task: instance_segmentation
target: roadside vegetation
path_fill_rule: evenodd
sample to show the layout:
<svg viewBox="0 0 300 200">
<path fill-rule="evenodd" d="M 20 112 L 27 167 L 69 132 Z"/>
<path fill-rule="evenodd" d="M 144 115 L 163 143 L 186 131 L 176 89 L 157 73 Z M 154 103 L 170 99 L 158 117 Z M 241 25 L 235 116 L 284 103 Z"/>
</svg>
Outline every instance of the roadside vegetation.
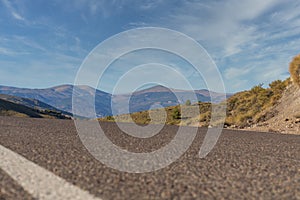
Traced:
<svg viewBox="0 0 300 200">
<path fill-rule="evenodd" d="M 299 87 L 300 87 L 300 55 L 298 55 L 295 57 L 294 58 L 290 64 L 289 71 L 291 75 L 291 79 L 293 82 L 293 83 Z"/>
<path fill-rule="evenodd" d="M 277 80 L 271 83 L 268 88 L 264 88 L 262 84 L 254 87 L 250 90 L 239 92 L 227 99 L 227 116 L 225 121 L 225 125 L 228 126 L 245 127 L 252 124 L 266 120 L 272 116 L 271 107 L 277 104 L 289 83 L 289 79 L 285 80 L 286 81 Z M 200 102 L 193 104 L 188 100 L 184 105 L 167 107 L 163 109 L 166 114 L 166 120 L 162 123 L 177 125 L 208 126 L 210 125 L 212 103 Z M 151 123 L 151 113 L 162 112 L 161 108 L 156 110 L 144 111 L 116 116 L 109 116 L 99 119 L 101 121 L 107 121 L 134 122 L 138 124 L 145 125 Z M 189 117 L 182 117 L 181 113 L 181 109 L 185 109 L 185 116 Z M 199 112 L 195 114 L 195 110 L 199 109 Z"/>
<path fill-rule="evenodd" d="M 181 125 L 197 125 L 198 121 L 197 119 L 200 117 L 203 125 L 207 125 L 209 121 L 210 114 L 211 108 L 211 104 L 204 102 L 197 102 L 199 103 L 188 105 L 182 105 L 172 106 L 164 108 L 147 111 L 142 111 L 129 114 L 118 115 L 113 117 L 112 116 L 108 116 L 104 118 L 100 118 L 99 121 L 106 121 L 113 122 L 111 121 L 126 122 L 134 122 L 137 124 L 144 125 L 152 123 L 165 123 L 169 125 L 179 125 L 181 122 Z M 165 119 L 156 119 L 152 121 L 150 116 L 162 116 L 165 115 Z M 184 110 L 184 118 L 182 115 L 182 110 Z M 199 112 L 194 112 L 199 108 Z"/>
<path fill-rule="evenodd" d="M 265 121 L 274 115 L 270 109 L 271 108 L 278 103 L 282 96 L 282 95 L 289 83 L 289 79 L 285 80 L 286 81 L 277 80 L 271 83 L 268 88 L 264 88 L 262 84 L 254 87 L 251 90 L 240 92 L 234 95 L 227 100 L 227 115 L 225 124 L 228 126 L 237 125 L 235 126 L 244 127 L 250 125 L 254 123 Z"/>
<path fill-rule="evenodd" d="M 226 104 L 227 106 L 225 124 L 226 127 L 230 127 L 243 128 L 248 127 L 254 124 L 264 122 L 278 114 L 278 111 L 274 107 L 279 104 L 280 100 L 287 88 L 293 84 L 300 87 L 300 54 L 294 58 L 290 64 L 289 70 L 292 77 L 283 81 L 279 80 L 274 81 L 266 87 L 262 84 L 255 86 L 249 90 L 236 93 L 225 101 L 218 105 Z M 166 120 L 166 124 L 201 126 L 209 126 L 210 124 L 212 107 L 218 106 L 210 103 L 200 102 L 193 104 L 188 99 L 184 105 L 168 107 L 164 109 L 167 114 Z M 152 121 L 149 116 L 149 112 L 157 112 L 154 110 L 149 111 L 145 111 L 117 116 L 114 117 L 113 120 L 127 122 L 132 122 L 131 117 L 136 124 L 148 124 Z M 188 112 L 183 115 L 189 117 L 182 117 L 181 108 L 184 108 Z M 104 121 L 112 121 L 110 116 L 99 120 Z M 300 119 L 300 113 L 297 113 L 294 117 Z M 193 113 L 199 108 L 198 114 Z"/>
</svg>

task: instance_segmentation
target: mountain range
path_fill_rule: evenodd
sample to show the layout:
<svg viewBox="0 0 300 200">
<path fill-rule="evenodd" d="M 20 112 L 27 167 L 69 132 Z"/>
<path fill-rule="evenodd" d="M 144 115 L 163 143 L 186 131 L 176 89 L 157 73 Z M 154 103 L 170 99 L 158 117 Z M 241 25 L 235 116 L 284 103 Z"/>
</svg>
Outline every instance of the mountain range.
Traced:
<svg viewBox="0 0 300 200">
<path fill-rule="evenodd" d="M 224 94 L 209 91 L 204 89 L 192 91 L 171 89 L 161 86 L 157 86 L 134 92 L 131 94 L 123 94 L 113 95 L 109 93 L 86 86 L 62 85 L 44 89 L 33 89 L 4 86 L 0 86 L 0 94 L 4 94 L 23 98 L 32 99 L 32 102 L 27 102 L 27 106 L 32 107 L 34 105 L 34 100 L 38 100 L 40 102 L 40 106 L 45 107 L 42 103 L 68 113 L 72 113 L 72 97 L 74 89 L 76 89 L 76 96 L 79 97 L 76 102 L 80 105 L 85 105 L 86 100 L 89 99 L 95 98 L 95 108 L 97 117 L 101 117 L 143 111 L 157 106 L 164 107 L 182 104 L 188 99 L 194 102 L 198 101 L 205 102 L 209 102 L 218 103 L 225 100 L 226 97 L 231 96 L 230 94 L 222 95 Z M 84 117 L 92 117 L 88 114 L 85 114 Z M 83 110 L 87 108 L 83 106 L 79 109 Z M 129 101 L 129 107 L 127 106 Z"/>
</svg>

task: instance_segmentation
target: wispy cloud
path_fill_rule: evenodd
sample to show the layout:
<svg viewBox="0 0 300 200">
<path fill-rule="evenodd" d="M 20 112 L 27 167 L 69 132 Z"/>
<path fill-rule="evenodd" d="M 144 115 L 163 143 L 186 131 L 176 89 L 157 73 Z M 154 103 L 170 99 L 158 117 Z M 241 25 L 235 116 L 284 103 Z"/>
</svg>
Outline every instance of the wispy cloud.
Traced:
<svg viewBox="0 0 300 200">
<path fill-rule="evenodd" d="M 177 8 L 166 13 L 156 25 L 172 28 L 183 32 L 199 41 L 208 51 L 217 62 L 223 73 L 227 87 L 234 91 L 250 86 L 258 82 L 262 82 L 267 83 L 277 78 L 287 78 L 288 63 L 291 57 L 299 53 L 300 39 L 299 41 L 300 30 L 299 26 L 300 22 L 300 2 L 291 0 L 283 2 L 278 0 L 269 0 L 265 1 L 253 0 L 240 1 L 234 0 L 226 1 L 211 1 L 204 4 L 196 1 L 187 1 Z M 237 82 L 242 84 L 236 84 Z"/>
<path fill-rule="evenodd" d="M 12 40 L 14 40 L 18 42 L 20 43 L 18 44 L 22 44 L 33 49 L 39 50 L 42 51 L 47 51 L 47 50 L 44 46 L 33 40 L 28 38 L 29 37 L 15 35 L 13 37 L 12 35 Z"/>
<path fill-rule="evenodd" d="M 20 20 L 25 21 L 25 18 L 23 17 L 19 14 L 13 11 L 12 12 L 12 16 L 16 19 Z"/>
<path fill-rule="evenodd" d="M 223 57 L 234 55 L 242 51 L 244 45 L 248 44 L 257 38 L 256 32 L 257 30 L 256 24 L 248 23 L 256 19 L 279 2 L 277 0 L 257 1 L 248 0 L 244 1 L 231 0 L 219 2 L 211 1 L 204 6 L 203 3 L 199 3 L 194 1 L 188 1 L 180 8 L 174 11 L 175 12 L 168 17 L 167 16 L 165 24 L 169 24 L 176 29 L 181 31 L 191 36 L 201 42 L 202 42 L 211 48 L 218 49 L 218 57 L 222 56 Z"/>
<path fill-rule="evenodd" d="M 9 56 L 15 56 L 24 55 L 28 54 L 28 52 L 20 51 L 18 51 L 11 49 L 3 47 L 0 47 L 0 55 Z"/>
<path fill-rule="evenodd" d="M 163 0 L 144 0 L 139 7 L 140 9 L 145 10 L 153 9 L 159 7 L 162 2 L 163 4 Z"/>
<path fill-rule="evenodd" d="M 120 0 L 100 0 L 102 1 L 96 0 L 69 0 L 64 2 L 58 1 L 58 2 L 68 10 L 73 9 L 85 14 L 80 15 L 86 19 L 87 15 L 92 16 L 99 15 L 105 18 L 109 17 L 114 14 L 115 14 L 123 8 L 123 5 L 128 1 Z"/>
<path fill-rule="evenodd" d="M 4 5 L 15 19 L 23 21 L 26 21 L 26 19 L 19 13 L 17 11 L 12 5 L 10 1 L 6 0 L 2 0 L 2 2 Z"/>
<path fill-rule="evenodd" d="M 56 64 L 62 66 L 79 65 L 88 52 L 102 41 L 119 32 L 137 27 L 155 26 L 169 28 L 182 32 L 196 39 L 208 52 L 216 62 L 222 74 L 229 92 L 245 89 L 262 82 L 267 83 L 278 78 L 284 79 L 288 76 L 287 71 L 288 63 L 292 57 L 300 52 L 300 1 L 294 0 L 242 0 L 211 1 L 179 0 L 147 0 L 143 1 L 133 0 L 55 0 L 51 1 L 23 3 L 19 1 L 0 0 L 0 23 L 6 28 L 0 29 L 0 54 L 8 60 L 20 60 L 17 66 L 37 65 L 43 62 L 53 64 L 47 66 L 57 69 Z M 160 61 L 168 65 L 172 65 L 179 71 L 187 72 L 186 67 L 176 68 L 179 64 L 170 58 Z M 124 61 L 124 65 L 132 66 L 131 60 L 146 61 L 147 57 L 141 56 L 139 58 L 133 57 Z M 114 56 L 115 49 L 107 50 L 108 56 Z M 197 58 L 188 48 L 184 50 Z M 60 63 L 52 63 L 56 58 Z M 175 44 L 183 48 L 183 44 Z M 28 61 L 38 60 L 40 63 Z M 125 41 L 124 45 L 130 46 Z"/>
<path fill-rule="evenodd" d="M 74 57 L 64 55 L 56 54 L 48 54 L 43 57 L 38 57 L 34 59 L 30 60 L 23 60 L 21 63 L 16 60 L 6 60 L 4 59 L 0 60 L 0 77 L 1 75 L 0 85 L 8 85 L 20 87 L 43 88 L 58 85 L 64 83 L 73 84 L 75 75 L 80 63 L 79 59 Z"/>
</svg>

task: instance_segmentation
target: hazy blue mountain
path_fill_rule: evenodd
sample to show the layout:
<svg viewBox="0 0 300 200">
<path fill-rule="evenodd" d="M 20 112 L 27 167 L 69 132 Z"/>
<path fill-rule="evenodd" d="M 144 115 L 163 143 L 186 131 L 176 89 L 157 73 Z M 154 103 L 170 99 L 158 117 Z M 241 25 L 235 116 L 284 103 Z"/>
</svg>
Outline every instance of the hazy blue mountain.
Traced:
<svg viewBox="0 0 300 200">
<path fill-rule="evenodd" d="M 74 87 L 76 87 L 76 95 L 78 96 L 77 103 L 84 114 L 86 102 L 89 99 L 95 98 L 95 109 L 98 117 L 106 116 L 114 114 L 121 114 L 131 112 L 136 112 L 146 110 L 160 106 L 165 107 L 186 103 L 184 102 L 189 99 L 193 102 L 199 101 L 206 102 L 211 101 L 211 96 L 214 103 L 220 102 L 224 100 L 224 95 L 206 90 L 187 91 L 185 90 L 171 90 L 162 86 L 155 86 L 139 91 L 137 91 L 132 94 L 113 95 L 99 90 L 95 90 L 94 88 L 87 86 L 60 85 L 55 87 L 43 89 L 34 89 L 20 88 L 4 86 L 0 86 L 0 94 L 4 94 L 26 98 L 35 99 L 63 111 L 72 113 L 72 96 Z M 111 102 L 114 104 L 112 113 Z M 90 115 L 86 114 L 85 116 L 90 117 Z M 86 113 L 90 112 L 91 111 L 86 111 Z"/>
<path fill-rule="evenodd" d="M 63 85 L 44 89 L 36 89 L 18 88 L 14 87 L 0 86 L 0 94 L 6 94 L 26 98 L 35 99 L 41 101 L 54 107 L 61 110 L 72 113 L 72 98 L 73 90 L 74 86 L 70 85 Z M 104 116 L 111 115 L 110 106 L 111 99 L 111 95 L 107 93 L 103 92 L 99 90 L 96 90 L 95 103 L 98 116 Z M 94 94 L 94 89 L 90 87 L 86 86 L 76 86 L 76 91 L 80 94 L 80 98 L 83 102 Z"/>
</svg>

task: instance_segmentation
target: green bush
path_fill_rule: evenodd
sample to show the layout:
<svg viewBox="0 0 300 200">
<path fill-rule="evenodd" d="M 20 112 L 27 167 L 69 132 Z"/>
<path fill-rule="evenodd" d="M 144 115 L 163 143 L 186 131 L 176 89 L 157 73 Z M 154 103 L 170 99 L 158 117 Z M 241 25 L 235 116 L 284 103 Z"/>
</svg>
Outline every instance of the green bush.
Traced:
<svg viewBox="0 0 300 200">
<path fill-rule="evenodd" d="M 114 121 L 115 120 L 113 116 L 107 116 L 104 118 L 108 121 Z"/>
<path fill-rule="evenodd" d="M 185 103 L 186 106 L 190 106 L 191 105 L 191 101 L 189 100 L 188 99 Z"/>
<path fill-rule="evenodd" d="M 176 107 L 175 109 L 174 107 L 173 114 L 172 115 L 173 119 L 181 119 L 181 114 L 180 110 Z"/>
</svg>

